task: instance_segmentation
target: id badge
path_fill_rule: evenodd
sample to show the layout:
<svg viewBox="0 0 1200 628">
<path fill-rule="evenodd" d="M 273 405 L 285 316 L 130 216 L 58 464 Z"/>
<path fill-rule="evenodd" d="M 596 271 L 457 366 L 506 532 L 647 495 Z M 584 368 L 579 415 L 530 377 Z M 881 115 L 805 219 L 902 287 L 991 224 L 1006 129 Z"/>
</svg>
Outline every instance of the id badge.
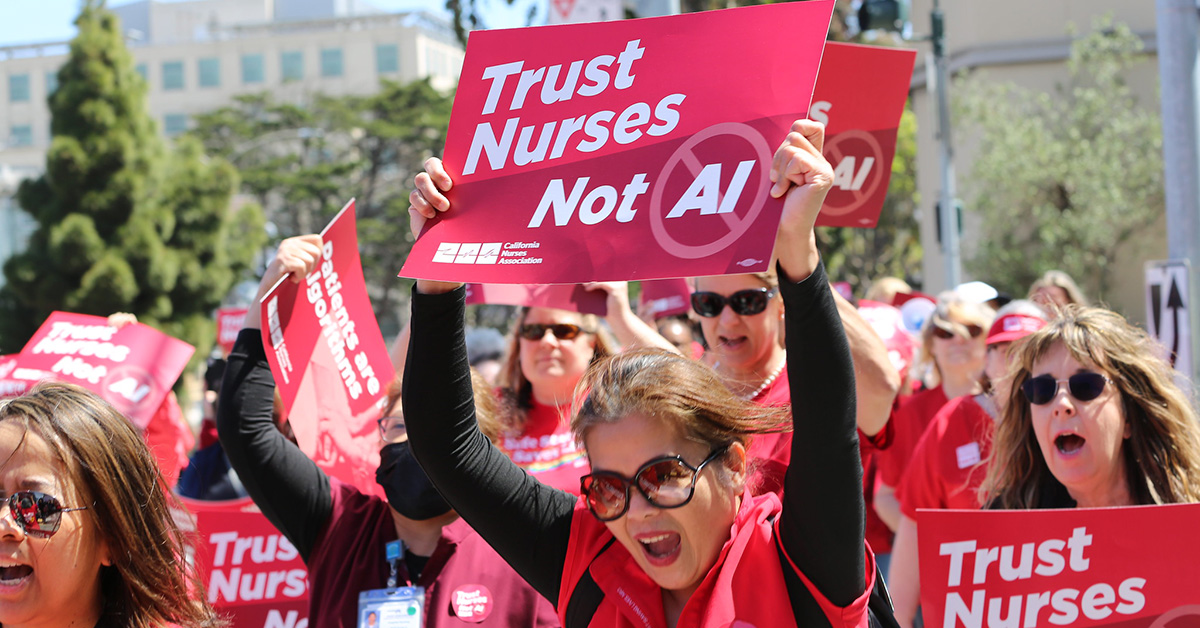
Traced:
<svg viewBox="0 0 1200 628">
<path fill-rule="evenodd" d="M 358 628 L 423 628 L 424 624 L 425 591 L 424 587 L 399 587 L 392 589 L 379 589 L 360 592 L 358 606 Z"/>
</svg>

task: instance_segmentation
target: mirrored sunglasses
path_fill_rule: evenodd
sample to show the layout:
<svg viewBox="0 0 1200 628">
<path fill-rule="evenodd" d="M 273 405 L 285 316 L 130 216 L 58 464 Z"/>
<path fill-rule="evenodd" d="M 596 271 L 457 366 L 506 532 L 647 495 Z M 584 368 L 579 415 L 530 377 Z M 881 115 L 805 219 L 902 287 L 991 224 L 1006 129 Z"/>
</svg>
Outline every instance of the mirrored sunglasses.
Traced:
<svg viewBox="0 0 1200 628">
<path fill-rule="evenodd" d="M 620 518 L 628 511 L 631 486 L 636 486 L 638 490 L 649 503 L 659 508 L 668 509 L 682 507 L 692 500 L 698 475 L 710 463 L 728 451 L 729 444 L 715 450 L 696 467 L 692 467 L 680 456 L 666 456 L 654 459 L 642 465 L 632 479 L 613 472 L 604 471 L 592 473 L 581 477 L 581 492 L 592 514 L 600 521 L 610 521 Z"/>
<path fill-rule="evenodd" d="M 48 538 L 55 534 L 59 528 L 63 513 L 89 509 L 86 507 L 64 508 L 56 497 L 41 492 L 25 490 L 14 493 L 6 500 L 13 519 L 22 529 L 26 535 L 39 538 Z"/>
</svg>

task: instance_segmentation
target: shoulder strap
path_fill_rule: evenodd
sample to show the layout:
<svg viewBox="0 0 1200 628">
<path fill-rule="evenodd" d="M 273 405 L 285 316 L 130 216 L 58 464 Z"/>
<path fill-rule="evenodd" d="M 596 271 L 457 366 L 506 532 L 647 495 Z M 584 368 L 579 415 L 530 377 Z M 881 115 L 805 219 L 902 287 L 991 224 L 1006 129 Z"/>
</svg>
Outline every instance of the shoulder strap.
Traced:
<svg viewBox="0 0 1200 628">
<path fill-rule="evenodd" d="M 868 602 L 868 607 L 871 612 L 872 625 L 881 628 L 901 628 L 894 615 L 894 608 L 885 580 L 877 568 L 873 590 Z"/>
<path fill-rule="evenodd" d="M 604 593 L 592 577 L 589 570 L 586 570 L 572 592 L 566 610 L 564 628 L 586 628 L 590 623 L 604 597 Z M 597 557 L 609 549 L 616 540 L 614 536 L 602 548 L 597 554 Z"/>
</svg>

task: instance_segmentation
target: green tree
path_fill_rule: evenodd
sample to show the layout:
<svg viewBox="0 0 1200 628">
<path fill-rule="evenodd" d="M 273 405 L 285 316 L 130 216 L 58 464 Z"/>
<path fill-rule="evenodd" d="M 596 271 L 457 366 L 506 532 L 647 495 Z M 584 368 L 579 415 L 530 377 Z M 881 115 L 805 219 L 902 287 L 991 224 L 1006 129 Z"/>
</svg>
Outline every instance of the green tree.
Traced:
<svg viewBox="0 0 1200 628">
<path fill-rule="evenodd" d="M 1122 78 L 1143 56 L 1141 40 L 1127 27 L 1104 17 L 1095 23 L 1093 32 L 1074 41 L 1068 62 L 1069 79 L 1050 94 L 990 80 L 980 72 L 956 84 L 956 111 L 959 121 L 979 136 L 978 155 L 968 177 L 962 178 L 969 211 L 978 214 L 982 228 L 978 251 L 969 261 L 968 269 L 1009 293 L 1024 294 L 1033 280 L 1049 269 L 1062 269 L 1074 277 L 1089 294 L 1103 299 L 1111 283 L 1115 252 L 1153 224 L 1164 212 L 1161 127 L 1157 109 L 1139 106 L 1137 95 Z"/>
<path fill-rule="evenodd" d="M 13 256 L 3 265 L 7 283 L 0 292 L 0 351 L 18 351 L 50 312 L 56 309 L 99 315 L 125 310 L 206 352 L 216 337 L 211 313 L 262 245 L 263 222 L 258 207 L 246 206 L 235 212 L 230 209 L 231 194 L 237 185 L 237 174 L 227 162 L 205 158 L 198 143 L 184 140 L 170 150 L 157 135 L 155 124 L 146 112 L 144 80 L 137 74 L 122 39 L 117 19 L 100 0 L 87 0 L 76 22 L 79 32 L 58 75 L 59 87 L 50 100 L 52 140 L 42 177 L 24 181 L 17 191 L 18 202 L 38 223 L 25 252 Z"/>
<path fill-rule="evenodd" d="M 424 80 L 406 84 L 384 81 L 379 92 L 368 96 L 312 96 L 306 104 L 278 103 L 268 93 L 237 97 L 232 105 L 198 116 L 193 132 L 210 153 L 223 156 L 236 165 L 242 176 L 242 191 L 255 197 L 268 211 L 268 217 L 280 237 L 319 231 L 350 197 L 355 197 L 364 274 L 377 315 L 385 334 L 395 331 L 398 309 L 407 300 L 396 275 L 414 240 L 408 230 L 408 196 L 412 177 L 423 168 L 424 159 L 442 153 L 453 97 L 439 93 Z"/>
</svg>

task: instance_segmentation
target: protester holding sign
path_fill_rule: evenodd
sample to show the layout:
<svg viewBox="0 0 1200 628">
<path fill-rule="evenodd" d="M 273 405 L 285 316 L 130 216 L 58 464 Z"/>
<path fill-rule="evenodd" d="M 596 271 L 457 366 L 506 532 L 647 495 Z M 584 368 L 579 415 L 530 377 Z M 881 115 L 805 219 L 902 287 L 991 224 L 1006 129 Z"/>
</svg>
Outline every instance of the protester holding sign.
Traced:
<svg viewBox="0 0 1200 628">
<path fill-rule="evenodd" d="M 784 327 L 783 304 L 776 272 L 705 277 L 695 279 L 696 290 L 691 297 L 692 310 L 699 316 L 702 330 L 709 349 L 703 358 L 737 396 L 763 406 L 789 406 L 790 400 L 786 350 L 779 340 Z M 885 447 L 889 437 L 885 430 L 890 408 L 900 385 L 899 375 L 888 359 L 886 346 L 871 327 L 845 299 L 835 295 L 839 314 L 850 344 L 856 375 L 857 423 L 861 431 L 860 443 Z M 749 453 L 757 468 L 756 489 L 763 492 L 780 491 L 791 451 L 789 434 L 760 435 L 751 441 Z"/>
<path fill-rule="evenodd" d="M 892 530 L 897 530 L 900 519 L 900 507 L 895 494 L 918 441 L 937 412 L 950 400 L 966 395 L 973 395 L 982 392 L 980 380 L 986 356 L 986 339 L 984 333 L 994 321 L 994 311 L 987 306 L 965 300 L 952 291 L 939 296 L 937 307 L 921 329 L 921 357 L 914 369 L 931 368 L 931 388 L 914 394 L 893 410 L 891 419 L 895 430 L 895 440 L 890 448 L 879 455 L 879 476 L 873 509 Z"/>
<path fill-rule="evenodd" d="M 555 601 L 566 626 L 732 626 L 866 626 L 875 567 L 863 540 L 861 482 L 855 425 L 853 365 L 812 229 L 834 173 L 821 154 L 823 127 L 817 123 L 797 120 L 771 166 L 772 196 L 786 197 L 777 243 L 789 349 L 809 359 L 788 362 L 795 400 L 803 400 L 806 413 L 797 417 L 783 505 L 774 493 L 755 497 L 745 492 L 749 435 L 786 428 L 787 418 L 775 410 L 737 399 L 710 368 L 677 354 L 646 350 L 619 354 L 593 366 L 581 384 L 572 424 L 595 470 L 583 479 L 584 500 L 538 483 L 505 458 L 476 428 L 463 338 L 464 292 L 461 284 L 420 280 L 415 288 L 409 361 L 424 367 L 406 371 L 404 402 L 415 453 L 444 496 L 546 597 Z M 441 192 L 449 182 L 437 172 L 418 174 L 413 226 L 450 206 Z"/>
<path fill-rule="evenodd" d="M 989 507 L 1003 509 L 1099 507 L 1200 502 L 1200 425 L 1189 395 L 1179 388 L 1172 367 L 1158 356 L 1153 338 L 1112 311 L 1093 307 L 1066 306 L 1050 324 L 1027 339 L 1016 352 L 1013 391 L 997 430 L 993 459 L 1004 463 L 991 465 L 985 484 Z"/>
<path fill-rule="evenodd" d="M 0 574 L 0 624 L 7 626 L 37 625 L 102 627 L 174 625 L 183 628 L 222 625 L 212 610 L 204 602 L 204 588 L 187 566 L 183 536 L 171 516 L 155 460 L 131 423 L 104 400 L 76 385 L 43 382 L 24 395 L 0 405 L 0 476 L 8 512 L 0 520 L 4 552 Z"/>
<path fill-rule="evenodd" d="M 918 443 L 896 494 L 901 506 L 901 518 L 896 533 L 888 576 L 898 621 L 905 627 L 914 621 L 919 603 L 918 535 L 917 509 L 977 509 L 981 507 L 980 488 L 987 472 L 996 418 L 1008 402 L 1012 387 L 1008 375 L 1012 362 L 1014 344 L 1045 326 L 1047 318 L 1043 310 L 1029 301 L 1018 299 L 1001 308 L 987 335 L 987 354 L 984 373 L 985 393 L 960 397 L 946 404 L 934 417 Z"/>
<path fill-rule="evenodd" d="M 271 416 L 275 385 L 261 339 L 259 308 L 251 308 L 229 359 L 218 408 L 218 426 L 223 446 L 246 488 L 266 516 L 296 547 L 309 569 L 311 626 L 357 627 L 360 593 L 392 586 L 424 586 L 425 626 L 434 627 L 481 621 L 481 626 L 557 626 L 553 610 L 500 559 L 443 501 L 410 454 L 403 418 L 398 413 L 399 391 L 394 389 L 380 425 L 381 462 L 375 476 L 388 498 L 386 502 L 327 475 L 274 427 Z M 303 278 L 320 262 L 321 237 L 315 235 L 286 239 L 260 284 L 260 297 L 286 275 Z M 389 556 L 389 545 L 399 541 L 401 545 Z"/>
</svg>

